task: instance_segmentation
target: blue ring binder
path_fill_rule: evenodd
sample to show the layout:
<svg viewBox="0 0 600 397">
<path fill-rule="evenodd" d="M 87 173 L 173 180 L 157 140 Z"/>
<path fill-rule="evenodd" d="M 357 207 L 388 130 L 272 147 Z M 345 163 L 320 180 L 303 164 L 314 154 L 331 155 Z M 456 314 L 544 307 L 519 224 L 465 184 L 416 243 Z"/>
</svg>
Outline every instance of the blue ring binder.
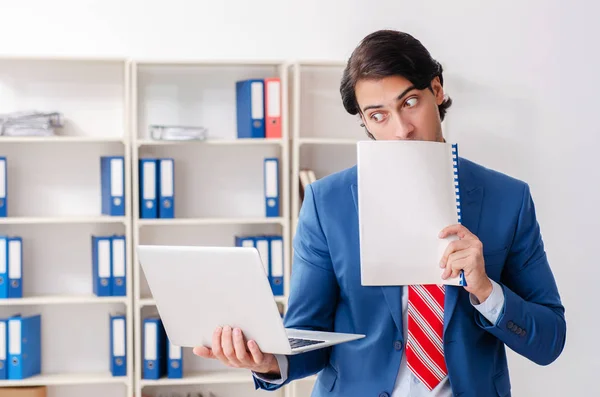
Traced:
<svg viewBox="0 0 600 397">
<path fill-rule="evenodd" d="M 455 142 L 452 146 L 452 155 L 454 174 L 454 180 L 456 200 L 456 206 L 457 210 L 458 222 L 461 223 L 461 210 L 460 193 L 459 180 L 458 151 L 458 146 Z M 460 271 L 460 286 L 468 286 L 464 275 L 464 271 Z"/>
</svg>

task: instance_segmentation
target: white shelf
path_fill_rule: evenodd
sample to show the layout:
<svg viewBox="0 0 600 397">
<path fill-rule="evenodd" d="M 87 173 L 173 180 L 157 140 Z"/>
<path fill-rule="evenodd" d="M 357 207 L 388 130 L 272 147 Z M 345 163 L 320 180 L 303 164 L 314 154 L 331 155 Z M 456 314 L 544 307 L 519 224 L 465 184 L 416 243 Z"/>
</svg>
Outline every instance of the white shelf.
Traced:
<svg viewBox="0 0 600 397">
<path fill-rule="evenodd" d="M 105 224 L 126 223 L 126 217 L 112 216 L 55 216 L 53 217 L 8 217 L 0 218 L 0 224 L 9 224 L 13 225 L 26 224 L 33 224 L 31 225 L 40 224 Z"/>
<path fill-rule="evenodd" d="M 298 141 L 298 145 L 356 145 L 359 140 L 355 139 L 333 138 L 300 138 L 296 141 Z"/>
<path fill-rule="evenodd" d="M 322 178 L 335 172 L 355 164 L 356 148 L 358 142 L 369 139 L 356 117 L 350 116 L 345 110 L 340 102 L 339 83 L 346 62 L 338 61 L 319 61 L 303 60 L 292 65 L 293 85 L 293 94 L 291 98 L 292 120 L 292 135 L 291 184 L 290 188 L 291 198 L 290 228 L 291 232 L 290 241 L 294 238 L 301 206 L 299 172 L 304 169 L 309 169 L 315 172 L 317 178 Z M 303 397 L 313 382 L 318 378 L 316 374 L 291 383 L 286 392 L 289 397 Z"/>
<path fill-rule="evenodd" d="M 122 64 L 125 60 L 120 57 L 107 57 L 85 56 L 74 56 L 52 55 L 43 56 L 33 55 L 12 55 L 0 56 L 0 61 L 16 61 L 23 62 L 21 61 L 36 62 L 64 62 L 69 64 L 78 63 L 93 63 L 97 64 L 110 63 Z"/>
<path fill-rule="evenodd" d="M 341 60 L 302 60 L 302 61 L 298 63 L 303 67 L 323 67 L 342 68 L 346 66 L 348 62 Z"/>
<path fill-rule="evenodd" d="M 0 139 L 0 144 L 3 143 L 85 143 L 92 144 L 115 143 L 125 144 L 125 139 L 114 137 L 97 137 L 75 136 L 30 136 L 26 137 L 10 136 L 2 136 Z"/>
<path fill-rule="evenodd" d="M 276 296 L 274 297 L 276 302 L 282 303 L 286 303 L 287 301 L 287 297 L 283 296 Z"/>
<path fill-rule="evenodd" d="M 140 307 L 145 307 L 156 306 L 156 301 L 152 298 L 143 298 L 139 300 L 139 303 Z M 275 297 L 274 297 L 276 302 L 285 304 L 287 302 L 287 298 L 284 296 L 277 296 Z"/>
<path fill-rule="evenodd" d="M 252 383 L 253 379 L 252 374 L 248 371 L 217 371 L 213 372 L 195 373 L 186 374 L 181 378 L 176 378 L 172 379 L 168 378 L 162 378 L 157 380 L 141 379 L 140 382 L 140 387 L 153 386 L 189 385 L 214 384 L 229 384 Z"/>
<path fill-rule="evenodd" d="M 37 296 L 17 298 L 0 299 L 0 306 L 16 306 L 39 305 L 61 305 L 84 304 L 108 304 L 121 303 L 126 305 L 129 301 L 127 297 L 114 296 L 102 297 L 98 297 L 94 295 L 69 296 L 67 295 L 50 295 L 46 296 Z"/>
<path fill-rule="evenodd" d="M 74 385 L 97 384 L 128 384 L 128 377 L 114 377 L 108 372 L 104 373 L 58 374 L 43 374 L 34 376 L 20 380 L 0 380 L 0 387 L 17 386 L 51 386 Z"/>
<path fill-rule="evenodd" d="M 65 124 L 51 136 L 0 136 L 0 155 L 7 157 L 8 203 L 8 217 L 0 218 L 0 227 L 5 233 L 23 238 L 23 272 L 26 289 L 22 298 L 0 299 L 0 306 L 6 312 L 38 313 L 42 315 L 42 374 L 20 380 L 0 380 L 0 387 L 23 386 L 114 385 L 106 388 L 84 387 L 92 397 L 107 393 L 119 397 L 134 395 L 134 323 L 132 293 L 133 275 L 131 269 L 133 238 L 132 233 L 131 150 L 132 138 L 129 120 L 131 99 L 130 64 L 126 58 L 91 58 L 20 56 L 16 57 L 0 57 L 0 102 L 7 111 L 39 110 L 60 112 Z M 91 292 L 92 270 L 91 235 L 111 235 L 116 233 L 126 235 L 126 296 L 97 297 Z M 123 156 L 125 161 L 123 170 L 126 216 L 110 216 L 101 214 L 101 156 Z M 109 370 L 109 314 L 122 313 L 126 315 L 127 376 L 113 377 Z"/>
<path fill-rule="evenodd" d="M 153 219 L 139 219 L 137 222 L 139 226 L 172 226 L 195 225 L 227 225 L 238 224 L 242 225 L 261 224 L 284 224 L 285 220 L 283 217 L 278 217 L 262 218 L 257 218 L 175 218 Z"/>
<path fill-rule="evenodd" d="M 247 59 L 237 60 L 233 59 L 229 60 L 225 59 L 207 59 L 203 60 L 187 59 L 189 60 L 181 59 L 174 60 L 154 59 L 138 59 L 135 61 L 138 66 L 200 66 L 198 67 L 207 66 L 227 66 L 231 67 L 248 66 L 262 66 L 277 67 L 285 62 L 282 60 L 275 60 Z"/>
<path fill-rule="evenodd" d="M 190 145 L 238 145 L 242 146 L 247 145 L 283 145 L 283 139 L 273 138 L 250 138 L 228 139 L 209 139 L 205 140 L 161 140 L 145 139 L 137 140 L 137 146 L 167 146 Z"/>
<path fill-rule="evenodd" d="M 290 142 L 288 110 L 288 64 L 274 60 L 146 60 L 135 60 L 131 65 L 132 97 L 129 132 L 132 139 L 132 214 L 138 214 L 140 188 L 138 161 L 145 156 L 160 157 L 173 157 L 175 161 L 175 191 L 179 191 L 179 200 L 176 204 L 176 218 L 149 219 L 137 218 L 132 219 L 134 247 L 139 244 L 233 244 L 234 235 L 249 233 L 280 234 L 284 237 L 285 275 L 289 275 L 289 186 Z M 247 78 L 281 77 L 281 96 L 282 138 L 237 138 L 235 123 L 235 82 Z M 135 395 L 140 395 L 143 387 L 154 386 L 216 384 L 253 384 L 253 378 L 249 371 L 198 371 L 192 368 L 180 379 L 163 378 L 158 380 L 142 379 L 142 319 L 147 308 L 157 306 L 142 275 L 135 248 L 133 254 L 135 325 Z M 280 217 L 265 217 L 259 208 L 264 205 L 263 158 L 277 156 L 280 160 Z M 209 129 L 208 139 L 167 141 L 151 139 L 146 127 L 153 124 L 202 125 Z M 183 228 L 163 229 L 158 226 L 204 226 L 199 233 L 190 233 Z M 277 296 L 274 301 L 286 304 L 287 296 Z M 210 95 L 202 91 L 210 87 Z"/>
<path fill-rule="evenodd" d="M 152 298 L 143 298 L 139 300 L 139 303 L 140 307 L 144 307 L 155 306 L 156 304 L 155 300 Z"/>
</svg>

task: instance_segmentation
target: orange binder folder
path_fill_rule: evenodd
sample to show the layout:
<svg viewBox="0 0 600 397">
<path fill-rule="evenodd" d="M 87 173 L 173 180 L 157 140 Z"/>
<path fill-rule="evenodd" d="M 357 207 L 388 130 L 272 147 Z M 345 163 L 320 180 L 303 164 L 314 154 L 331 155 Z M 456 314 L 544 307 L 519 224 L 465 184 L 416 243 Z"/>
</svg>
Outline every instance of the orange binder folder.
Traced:
<svg viewBox="0 0 600 397">
<path fill-rule="evenodd" d="M 265 78 L 265 104 L 266 112 L 265 138 L 282 138 L 281 115 L 281 83 L 280 78 Z"/>
</svg>

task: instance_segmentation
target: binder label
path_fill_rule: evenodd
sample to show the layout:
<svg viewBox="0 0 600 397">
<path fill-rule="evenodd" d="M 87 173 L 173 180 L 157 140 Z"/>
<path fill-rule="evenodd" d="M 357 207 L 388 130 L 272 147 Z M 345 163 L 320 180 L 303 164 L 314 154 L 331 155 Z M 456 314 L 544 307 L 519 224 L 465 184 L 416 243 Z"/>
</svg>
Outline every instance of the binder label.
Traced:
<svg viewBox="0 0 600 397">
<path fill-rule="evenodd" d="M 9 354 L 14 355 L 21 355 L 21 319 L 14 319 L 9 321 Z"/>
<path fill-rule="evenodd" d="M 123 195 L 123 177 L 124 173 L 123 166 L 123 159 L 111 159 L 110 163 L 111 175 L 111 196 L 122 197 Z"/>
<path fill-rule="evenodd" d="M 106 278 L 110 277 L 110 241 L 106 240 L 98 241 L 98 276 L 101 278 Z"/>
<path fill-rule="evenodd" d="M 121 318 L 113 319 L 113 357 L 121 357 L 126 355 L 125 350 L 125 320 Z"/>
<path fill-rule="evenodd" d="M 266 166 L 266 180 L 265 193 L 266 197 L 277 197 L 278 194 L 277 189 L 278 182 L 277 179 L 277 161 L 267 161 Z"/>
<path fill-rule="evenodd" d="M 145 330 L 144 334 L 145 338 L 144 349 L 144 360 L 157 360 L 157 323 L 145 323 Z"/>
<path fill-rule="evenodd" d="M 169 358 L 175 360 L 181 359 L 181 350 L 182 350 L 180 346 L 172 345 L 174 344 L 170 343 L 169 348 Z"/>
<path fill-rule="evenodd" d="M 267 92 L 268 90 L 267 96 L 268 100 L 267 107 L 267 117 L 280 117 L 281 112 L 280 93 L 280 81 L 272 81 L 267 83 Z"/>
<path fill-rule="evenodd" d="M 263 83 L 259 82 L 251 82 L 251 107 L 252 119 L 263 119 L 264 117 L 263 107 L 264 99 L 264 94 Z"/>
<path fill-rule="evenodd" d="M 272 277 L 283 277 L 283 245 L 281 240 L 274 240 L 271 242 L 272 258 Z"/>
<path fill-rule="evenodd" d="M 156 195 L 156 186 L 155 182 L 156 176 L 156 172 L 155 163 L 150 161 L 145 161 L 143 164 L 143 199 L 147 200 L 151 200 L 155 199 Z"/>
<path fill-rule="evenodd" d="M 8 247 L 9 255 L 9 278 L 16 279 L 21 279 L 21 241 L 17 240 L 13 241 L 9 241 L 9 249 Z"/>
<path fill-rule="evenodd" d="M 7 243 L 6 238 L 0 238 L 0 274 L 5 274 L 7 269 Z"/>
<path fill-rule="evenodd" d="M 0 163 L 0 198 L 5 198 L 6 196 L 6 160 L 1 158 Z"/>
<path fill-rule="evenodd" d="M 7 355 L 6 348 L 6 322 L 4 321 L 0 321 L 0 361 L 6 360 Z"/>
<path fill-rule="evenodd" d="M 113 239 L 113 276 L 118 277 L 125 277 L 125 241 L 122 239 Z"/>
<path fill-rule="evenodd" d="M 256 247 L 259 252 L 260 257 L 262 262 L 265 269 L 266 274 L 268 275 L 269 271 L 268 266 L 268 240 L 264 239 L 261 239 L 256 241 Z"/>
<path fill-rule="evenodd" d="M 161 176 L 160 180 L 161 186 L 161 196 L 166 197 L 172 197 L 174 188 L 173 187 L 174 183 L 173 182 L 173 160 L 161 160 L 160 168 Z"/>
</svg>

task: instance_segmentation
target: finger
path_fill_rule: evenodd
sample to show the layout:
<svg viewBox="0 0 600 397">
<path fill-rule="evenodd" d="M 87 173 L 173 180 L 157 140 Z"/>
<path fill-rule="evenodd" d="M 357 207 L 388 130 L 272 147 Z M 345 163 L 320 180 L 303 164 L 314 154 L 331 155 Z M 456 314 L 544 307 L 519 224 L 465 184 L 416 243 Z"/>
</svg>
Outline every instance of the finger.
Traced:
<svg viewBox="0 0 600 397">
<path fill-rule="evenodd" d="M 454 224 L 448 226 L 441 230 L 438 237 L 441 238 L 445 238 L 452 235 L 457 235 L 460 239 L 469 238 L 473 238 L 474 236 L 466 227 L 461 224 Z"/>
<path fill-rule="evenodd" d="M 226 362 L 227 360 L 223 353 L 221 342 L 222 336 L 222 329 L 221 327 L 217 327 L 213 333 L 212 348 L 212 352 L 214 356 L 218 359 L 223 362 Z"/>
<path fill-rule="evenodd" d="M 256 365 L 261 364 L 264 360 L 264 355 L 254 340 L 250 340 L 247 344 L 249 350 L 251 354 L 253 360 Z"/>
<path fill-rule="evenodd" d="M 213 353 L 211 349 L 204 346 L 193 347 L 193 352 L 194 354 L 203 358 L 211 359 L 215 359 L 216 358 Z"/>
<path fill-rule="evenodd" d="M 446 267 L 448 262 L 449 257 L 454 253 L 464 250 L 469 247 L 469 242 L 461 240 L 456 240 L 449 243 L 444 252 L 440 261 L 440 267 Z"/>
<path fill-rule="evenodd" d="M 233 366 L 238 366 L 239 362 L 236 357 L 234 348 L 233 343 L 232 334 L 232 330 L 230 326 L 225 326 L 222 333 L 221 342 L 223 349 L 223 353 L 225 356 Z"/>
<path fill-rule="evenodd" d="M 244 337 L 242 331 L 238 328 L 233 329 L 233 343 L 236 357 L 240 363 L 245 364 L 253 364 L 253 363 L 246 349 L 244 341 Z"/>
<path fill-rule="evenodd" d="M 443 271 L 441 277 L 444 280 L 448 279 L 450 277 L 452 270 L 451 266 L 446 266 Z"/>
<path fill-rule="evenodd" d="M 455 278 L 459 277 L 460 273 L 462 269 L 453 269 L 451 274 L 450 278 Z"/>
<path fill-rule="evenodd" d="M 467 266 L 469 262 L 468 255 L 457 259 L 449 260 L 447 265 L 442 274 L 442 279 L 454 278 L 458 276 L 461 270 L 464 270 L 465 266 Z"/>
<path fill-rule="evenodd" d="M 454 262 L 456 261 L 452 261 L 448 260 L 445 264 L 444 270 L 442 274 L 442 279 L 447 279 L 452 276 Z"/>
<path fill-rule="evenodd" d="M 468 264 L 469 261 L 466 259 L 459 259 L 461 260 L 453 261 L 449 267 L 452 270 L 450 276 L 451 278 L 455 278 L 459 276 L 460 275 L 460 271 L 465 269 L 465 268 Z"/>
<path fill-rule="evenodd" d="M 444 267 L 444 271 L 442 274 L 442 279 L 446 279 L 450 277 L 456 277 L 453 276 L 454 272 L 454 263 L 462 260 L 466 260 L 470 255 L 470 251 L 466 250 L 461 250 L 452 253 L 448 258 L 448 260 Z"/>
<path fill-rule="evenodd" d="M 450 263 L 463 259 L 468 258 L 471 254 L 472 256 L 472 251 L 469 249 L 464 249 L 453 252 L 448 258 L 448 262 Z"/>
</svg>

